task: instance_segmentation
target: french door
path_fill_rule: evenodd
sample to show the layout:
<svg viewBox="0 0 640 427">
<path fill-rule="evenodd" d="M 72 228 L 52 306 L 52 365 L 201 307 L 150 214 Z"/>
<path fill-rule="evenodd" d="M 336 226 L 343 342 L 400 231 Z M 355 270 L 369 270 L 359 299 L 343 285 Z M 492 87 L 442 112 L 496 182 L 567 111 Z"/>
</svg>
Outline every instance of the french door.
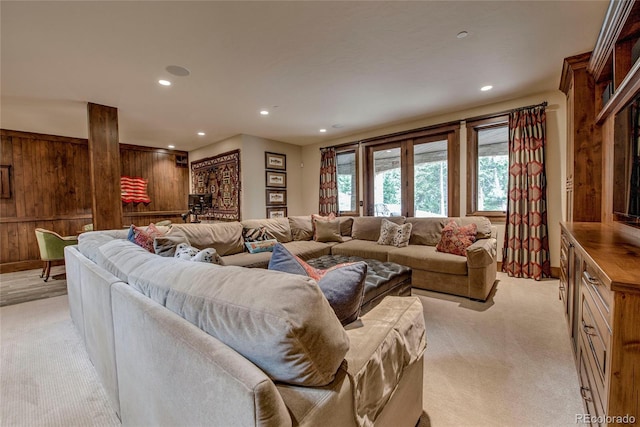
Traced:
<svg viewBox="0 0 640 427">
<path fill-rule="evenodd" d="M 382 141 L 372 141 L 365 144 L 365 198 L 366 214 L 374 216 L 411 216 L 428 217 L 438 216 L 442 217 L 459 215 L 459 164 L 458 132 L 456 127 L 442 132 L 421 132 L 417 134 L 388 138 Z"/>
</svg>

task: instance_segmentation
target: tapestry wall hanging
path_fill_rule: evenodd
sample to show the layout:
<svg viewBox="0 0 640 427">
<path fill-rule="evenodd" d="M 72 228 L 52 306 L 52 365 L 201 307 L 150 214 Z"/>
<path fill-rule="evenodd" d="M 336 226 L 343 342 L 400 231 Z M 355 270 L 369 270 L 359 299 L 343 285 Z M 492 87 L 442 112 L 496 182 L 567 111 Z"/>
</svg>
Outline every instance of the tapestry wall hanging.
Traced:
<svg viewBox="0 0 640 427">
<path fill-rule="evenodd" d="M 212 194 L 213 207 L 205 210 L 202 215 L 203 219 L 234 221 L 240 221 L 240 193 L 241 189 L 240 170 L 240 150 L 235 150 L 212 157 L 192 162 L 191 161 L 192 181 L 192 187 L 195 194 Z"/>
</svg>

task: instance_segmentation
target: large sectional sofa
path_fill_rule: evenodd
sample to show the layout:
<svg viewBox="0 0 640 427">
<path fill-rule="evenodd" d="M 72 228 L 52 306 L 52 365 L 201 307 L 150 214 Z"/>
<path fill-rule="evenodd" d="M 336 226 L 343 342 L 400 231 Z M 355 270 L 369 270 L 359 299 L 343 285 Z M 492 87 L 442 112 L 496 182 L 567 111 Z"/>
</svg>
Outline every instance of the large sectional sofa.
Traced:
<svg viewBox="0 0 640 427">
<path fill-rule="evenodd" d="M 308 277 L 269 270 L 186 261 L 172 257 L 160 257 L 127 240 L 127 230 L 86 232 L 79 237 L 79 244 L 65 249 L 68 293 L 71 315 L 110 400 L 123 425 L 254 426 L 414 426 L 422 413 L 423 354 L 427 345 L 422 305 L 416 297 L 387 297 L 355 321 L 343 327 L 316 282 Z M 235 225 L 201 225 L 214 233 Z"/>
<path fill-rule="evenodd" d="M 243 253 L 242 228 L 263 227 L 290 251 L 306 261 L 325 256 L 357 257 L 401 264 L 413 268 L 413 286 L 485 300 L 495 281 L 496 233 L 486 218 L 454 219 L 462 225 L 474 220 L 478 227 L 477 242 L 468 248 L 467 258 L 435 251 L 435 245 L 448 218 L 386 218 L 397 223 L 412 222 L 411 244 L 403 248 L 377 244 L 382 218 L 366 217 L 340 218 L 341 242 L 314 242 L 311 216 L 205 224 L 176 224 L 163 232 L 181 234 L 196 248 L 215 248 L 222 265 L 192 262 L 154 254 L 127 240 L 127 229 L 82 233 L 78 245 L 65 248 L 68 293 L 71 315 L 101 381 L 123 425 L 362 426 L 414 426 L 422 413 L 423 355 L 426 339 L 422 305 L 416 297 L 395 297 L 392 289 L 384 290 L 357 320 L 343 327 L 314 281 L 307 277 L 252 267 L 267 267 L 271 253 Z"/>
</svg>

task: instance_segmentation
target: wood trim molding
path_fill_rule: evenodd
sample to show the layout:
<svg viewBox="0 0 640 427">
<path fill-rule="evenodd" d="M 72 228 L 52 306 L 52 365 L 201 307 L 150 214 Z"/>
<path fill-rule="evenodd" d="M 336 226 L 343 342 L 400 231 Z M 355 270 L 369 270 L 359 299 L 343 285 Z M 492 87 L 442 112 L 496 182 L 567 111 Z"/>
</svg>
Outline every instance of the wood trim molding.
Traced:
<svg viewBox="0 0 640 427">
<path fill-rule="evenodd" d="M 0 136 L 9 137 L 14 137 L 18 138 L 35 140 L 55 142 L 59 142 L 80 144 L 84 145 L 88 144 L 88 140 L 86 139 L 70 137 L 36 133 L 4 129 L 0 129 Z"/>
<path fill-rule="evenodd" d="M 135 217 L 158 216 L 176 216 L 184 214 L 188 209 L 183 210 L 169 211 L 149 211 L 129 212 L 125 212 L 122 217 Z"/>
<path fill-rule="evenodd" d="M 587 68 L 590 59 L 593 54 L 590 52 L 585 53 L 569 57 L 564 59 L 559 88 L 567 96 L 572 78 L 572 74 L 574 70 L 583 68 Z"/>
<path fill-rule="evenodd" d="M 405 131 L 379 136 L 365 139 L 360 141 L 364 146 L 382 144 L 382 143 L 395 142 L 409 139 L 413 139 L 425 136 L 430 136 L 442 134 L 446 134 L 460 127 L 460 121 L 456 120 L 451 122 Z"/>
<path fill-rule="evenodd" d="M 138 151 L 153 152 L 166 154 L 188 155 L 188 151 L 177 150 L 160 148 L 134 145 L 119 143 L 120 150 L 129 150 Z"/>
<path fill-rule="evenodd" d="M 600 125 L 610 116 L 620 111 L 640 90 L 640 61 L 636 61 L 635 65 L 627 75 L 608 102 L 596 117 L 596 124 Z"/>
<path fill-rule="evenodd" d="M 605 67 L 609 57 L 629 15 L 633 8 L 635 1 L 611 1 L 605 17 L 605 20 L 602 26 L 588 66 L 588 70 L 594 77 L 597 82 Z"/>
<path fill-rule="evenodd" d="M 49 217 L 0 217 L 0 224 L 11 223 L 25 223 L 32 222 L 55 221 L 84 220 L 88 219 L 91 220 L 92 218 L 92 214 L 83 214 L 79 215 L 64 215 Z"/>
<path fill-rule="evenodd" d="M 14 262 L 4 263 L 0 264 L 0 274 L 22 271 L 36 269 L 42 269 L 43 265 L 43 261 L 39 259 L 37 260 L 30 260 Z M 57 261 L 52 261 L 52 266 L 64 265 L 64 260 L 59 260 Z"/>
</svg>

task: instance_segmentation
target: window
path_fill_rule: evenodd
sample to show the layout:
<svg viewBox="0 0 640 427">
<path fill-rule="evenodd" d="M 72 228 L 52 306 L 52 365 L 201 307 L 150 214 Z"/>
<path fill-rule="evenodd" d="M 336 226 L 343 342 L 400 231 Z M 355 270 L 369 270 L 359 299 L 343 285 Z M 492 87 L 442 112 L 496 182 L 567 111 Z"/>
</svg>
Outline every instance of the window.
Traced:
<svg viewBox="0 0 640 427">
<path fill-rule="evenodd" d="M 506 115 L 467 123 L 468 140 L 467 161 L 468 178 L 467 199 L 467 215 L 481 215 L 496 218 L 504 218 L 506 214 L 508 185 L 508 170 L 509 166 L 508 153 L 508 119 Z"/>
<path fill-rule="evenodd" d="M 442 216 L 459 216 L 458 190 L 458 167 L 451 167 L 459 158 L 458 134 L 459 124 L 454 123 L 377 138 L 364 142 L 366 161 L 365 166 L 366 214 L 378 216 L 418 216 L 425 217 Z"/>
<path fill-rule="evenodd" d="M 358 198 L 358 177 L 357 146 L 352 146 L 336 148 L 336 152 L 338 199 L 338 208 L 340 215 L 359 215 Z"/>
</svg>

